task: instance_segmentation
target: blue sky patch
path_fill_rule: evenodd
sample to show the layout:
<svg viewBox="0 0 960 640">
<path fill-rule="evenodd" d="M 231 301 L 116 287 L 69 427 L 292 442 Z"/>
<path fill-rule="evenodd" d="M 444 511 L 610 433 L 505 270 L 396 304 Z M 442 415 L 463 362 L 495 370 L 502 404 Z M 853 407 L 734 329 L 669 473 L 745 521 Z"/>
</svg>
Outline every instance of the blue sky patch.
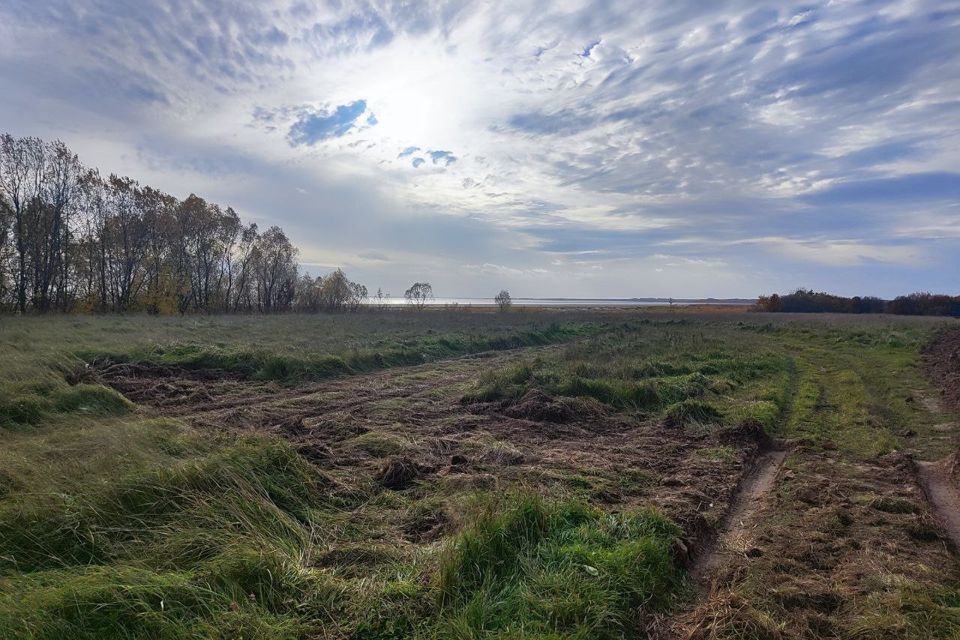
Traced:
<svg viewBox="0 0 960 640">
<path fill-rule="evenodd" d="M 293 146 L 306 145 L 311 146 L 320 141 L 343 136 L 351 130 L 356 122 L 366 110 L 366 101 L 361 99 L 346 105 L 337 106 L 332 112 L 324 111 L 302 114 L 289 130 L 288 139 Z"/>
<path fill-rule="evenodd" d="M 442 164 L 447 167 L 457 161 L 457 159 L 452 152 L 443 150 L 433 150 L 428 152 L 433 164 Z"/>
</svg>

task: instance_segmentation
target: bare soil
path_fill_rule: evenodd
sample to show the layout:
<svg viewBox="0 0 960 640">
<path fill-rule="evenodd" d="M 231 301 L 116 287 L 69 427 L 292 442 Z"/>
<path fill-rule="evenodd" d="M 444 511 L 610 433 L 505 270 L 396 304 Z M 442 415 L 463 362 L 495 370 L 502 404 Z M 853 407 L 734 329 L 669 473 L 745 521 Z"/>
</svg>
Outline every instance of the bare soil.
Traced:
<svg viewBox="0 0 960 640">
<path fill-rule="evenodd" d="M 450 496 L 466 490 L 529 486 L 558 494 L 575 494 L 619 509 L 656 504 L 681 525 L 686 533 L 676 546 L 681 559 L 688 560 L 716 532 L 743 475 L 754 468 L 754 461 L 766 445 L 762 430 L 746 427 L 697 431 L 672 428 L 618 414 L 591 400 L 559 399 L 534 391 L 515 401 L 466 403 L 462 400 L 482 371 L 501 366 L 516 358 L 516 352 L 497 352 L 337 379 L 296 388 L 177 368 L 118 365 L 93 366 L 87 377 L 113 387 L 154 414 L 180 417 L 200 428 L 273 434 L 291 441 L 302 454 L 333 477 L 345 490 L 368 485 L 424 496 Z M 432 522 L 412 523 L 402 532 L 409 540 L 428 541 L 449 532 L 446 514 L 432 514 Z M 729 446 L 734 454 L 719 459 L 702 453 Z"/>
<path fill-rule="evenodd" d="M 885 585 L 915 583 L 918 589 L 955 580 L 956 566 L 915 478 L 911 462 L 897 453 L 864 463 L 846 462 L 831 452 L 797 451 L 790 456 L 767 500 L 758 501 L 756 510 L 745 517 L 741 530 L 749 534 L 746 553 L 728 554 L 714 569 L 709 593 L 699 601 L 697 608 L 663 624 L 654 637 L 699 639 L 729 637 L 784 638 L 889 637 L 879 630 L 869 631 L 862 628 L 865 618 L 882 613 L 884 598 L 895 595 Z M 899 603 L 890 603 L 891 609 L 899 608 Z"/>
<path fill-rule="evenodd" d="M 952 541 L 956 550 L 960 550 L 960 447 L 951 454 L 936 462 L 917 461 L 917 472 L 925 492 L 936 513 L 936 517 Z M 934 401 L 931 411 L 938 414 L 941 410 L 960 411 L 960 328 L 942 333 L 924 349 L 923 359 L 927 373 L 940 390 L 940 401 Z M 940 438 L 956 438 L 957 423 L 944 423 L 934 427 L 935 431 L 941 433 Z"/>
<path fill-rule="evenodd" d="M 960 488 L 958 488 L 958 453 L 938 462 L 917 462 L 917 471 L 925 493 L 935 512 L 937 519 L 952 542 L 955 550 L 960 550 Z"/>
<path fill-rule="evenodd" d="M 944 408 L 950 410 L 960 411 L 960 329 L 954 329 L 941 334 L 925 348 L 923 354 L 924 364 L 929 376 L 941 390 L 941 397 Z"/>
<path fill-rule="evenodd" d="M 753 515 L 767 494 L 773 489 L 778 473 L 789 451 L 782 445 L 778 445 L 776 449 L 768 450 L 756 458 L 753 471 L 744 477 L 734 496 L 714 543 L 707 546 L 696 559 L 691 569 L 691 578 L 700 590 L 709 589 L 711 580 L 722 566 L 732 558 L 748 557 L 759 550 L 754 545 L 754 531 L 757 524 L 754 520 Z"/>
</svg>

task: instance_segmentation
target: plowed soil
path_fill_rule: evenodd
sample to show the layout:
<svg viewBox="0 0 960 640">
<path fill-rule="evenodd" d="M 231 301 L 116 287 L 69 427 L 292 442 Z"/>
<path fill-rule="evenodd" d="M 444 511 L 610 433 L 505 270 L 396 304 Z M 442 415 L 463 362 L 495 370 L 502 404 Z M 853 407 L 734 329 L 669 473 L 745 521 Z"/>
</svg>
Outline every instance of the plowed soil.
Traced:
<svg viewBox="0 0 960 640">
<path fill-rule="evenodd" d="M 924 363 L 930 377 L 939 387 L 941 394 L 941 401 L 945 409 L 960 411 L 960 329 L 955 329 L 942 333 L 924 349 Z"/>
<path fill-rule="evenodd" d="M 661 636 L 675 638 L 710 638 L 733 637 L 781 638 L 912 637 L 902 629 L 889 634 L 870 626 L 870 618 L 877 620 L 880 628 L 885 606 L 896 609 L 901 603 L 884 600 L 897 595 L 883 587 L 885 581 L 916 585 L 917 593 L 957 579 L 955 565 L 914 476 L 910 461 L 896 454 L 868 463 L 850 463 L 830 454 L 799 450 L 791 456 L 778 479 L 778 486 L 745 517 L 744 528 L 750 535 L 744 554 L 729 554 L 715 567 L 710 591 L 696 610 L 675 621 Z"/>
<path fill-rule="evenodd" d="M 502 366 L 518 355 L 514 352 L 499 352 L 339 379 L 298 388 L 285 388 L 275 383 L 249 381 L 211 371 L 101 363 L 93 365 L 86 377 L 117 389 L 152 413 L 184 418 L 200 429 L 267 432 L 291 441 L 301 453 L 348 489 L 361 483 L 378 482 L 391 489 L 448 493 L 474 489 L 530 486 L 558 494 L 582 494 L 586 499 L 621 508 L 655 504 L 683 526 L 687 537 L 677 541 L 677 552 L 685 562 L 710 537 L 725 514 L 742 475 L 751 470 L 765 443 L 757 428 L 729 428 L 700 433 L 637 420 L 612 412 L 594 401 L 559 400 L 535 391 L 516 401 L 466 404 L 461 400 L 483 370 Z M 406 531 L 407 537 L 432 539 L 448 532 L 441 521 L 413 525 Z M 720 448 L 733 454 L 718 457 L 712 454 Z"/>
</svg>

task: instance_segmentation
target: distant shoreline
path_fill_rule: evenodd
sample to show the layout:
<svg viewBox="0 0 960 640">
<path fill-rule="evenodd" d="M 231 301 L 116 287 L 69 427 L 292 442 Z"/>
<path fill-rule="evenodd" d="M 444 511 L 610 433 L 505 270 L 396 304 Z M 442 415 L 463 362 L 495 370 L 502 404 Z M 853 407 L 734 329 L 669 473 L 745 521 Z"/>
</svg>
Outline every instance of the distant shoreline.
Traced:
<svg viewBox="0 0 960 640">
<path fill-rule="evenodd" d="M 671 303 L 671 298 L 517 298 L 512 299 L 513 306 L 537 306 L 541 307 L 558 306 L 570 307 L 577 306 L 608 306 L 612 307 L 635 306 L 705 305 L 755 305 L 756 299 L 733 298 L 729 299 L 707 298 L 700 299 L 674 298 Z M 443 297 L 427 302 L 425 306 L 496 306 L 493 298 Z M 391 298 L 380 302 L 371 298 L 364 304 L 376 306 L 380 304 L 391 306 L 398 306 L 408 304 L 404 298 Z"/>
</svg>

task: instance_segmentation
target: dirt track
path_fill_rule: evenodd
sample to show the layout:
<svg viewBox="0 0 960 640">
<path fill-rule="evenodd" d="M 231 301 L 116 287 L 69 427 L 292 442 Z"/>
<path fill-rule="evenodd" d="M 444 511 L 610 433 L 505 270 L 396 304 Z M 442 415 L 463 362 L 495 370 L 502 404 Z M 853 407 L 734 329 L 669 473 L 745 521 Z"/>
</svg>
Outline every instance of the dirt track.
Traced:
<svg viewBox="0 0 960 640">
<path fill-rule="evenodd" d="M 534 392 L 517 402 L 464 404 L 461 400 L 483 371 L 503 366 L 519 357 L 519 352 L 497 352 L 337 379 L 298 388 L 217 376 L 215 372 L 184 372 L 178 369 L 105 365 L 89 373 L 93 379 L 116 388 L 154 413 L 180 417 L 200 428 L 268 432 L 287 439 L 346 488 L 372 481 L 393 458 L 408 460 L 417 474 L 416 489 L 425 493 L 430 485 L 441 491 L 528 485 L 559 494 L 580 494 L 591 501 L 625 507 L 654 503 L 660 506 L 689 532 L 677 551 L 685 556 L 710 537 L 724 514 L 742 474 L 752 469 L 763 440 L 755 430 L 728 430 L 709 434 L 669 428 L 615 414 L 596 402 L 559 400 Z M 714 459 L 699 452 L 721 446 L 734 448 L 733 459 Z M 525 358 L 556 347 L 523 350 Z M 443 529 L 431 529 L 430 535 L 442 535 Z"/>
<path fill-rule="evenodd" d="M 956 510 L 957 491 L 940 467 L 920 465 L 930 501 L 925 500 L 912 461 L 899 453 L 855 463 L 834 451 L 798 447 L 789 457 L 784 450 L 766 450 L 763 435 L 747 429 L 700 433 L 637 420 L 609 411 L 597 403 L 566 401 L 532 393 L 518 402 L 464 404 L 461 400 L 484 370 L 505 366 L 518 357 L 518 352 L 500 352 L 345 378 L 292 389 L 275 384 L 218 377 L 213 373 L 181 375 L 177 370 L 102 370 L 95 376 L 160 415 L 177 415 L 200 428 L 266 432 L 288 439 L 348 493 L 376 483 L 393 464 L 404 476 L 396 488 L 420 495 L 456 495 L 471 490 L 532 486 L 551 495 L 577 494 L 615 509 L 657 504 L 683 527 L 686 536 L 675 545 L 681 561 L 689 562 L 700 596 L 692 609 L 654 623 L 648 632 L 658 638 L 714 638 L 724 629 L 756 629 L 760 637 L 839 637 L 862 613 L 851 606 L 874 592 L 876 576 L 899 576 L 922 585 L 934 571 L 949 571 L 954 566 L 932 510 L 937 510 L 949 536 L 957 536 Z M 431 512 L 420 521 L 384 527 L 384 541 L 397 537 L 411 543 L 429 543 L 456 530 L 456 514 Z M 733 459 L 714 459 L 701 452 L 732 445 Z M 779 617 L 768 625 L 757 607 L 761 604 Z M 752 589 L 760 589 L 749 602 L 737 599 Z"/>
<path fill-rule="evenodd" d="M 753 546 L 755 526 L 754 516 L 765 496 L 774 488 L 776 479 L 782 465 L 789 451 L 782 446 L 763 453 L 757 457 L 753 471 L 742 480 L 735 494 L 713 544 L 709 545 L 697 559 L 691 568 L 691 578 L 701 592 L 709 589 L 711 580 L 723 563 L 733 557 L 747 556 L 757 548 Z"/>
<path fill-rule="evenodd" d="M 940 390 L 943 407 L 948 410 L 960 411 L 960 329 L 954 329 L 949 331 L 945 331 L 924 349 L 924 364 L 931 379 L 936 383 Z"/>
<path fill-rule="evenodd" d="M 955 455 L 937 462 L 917 462 L 917 471 L 925 493 L 935 512 L 937 519 L 953 543 L 955 551 L 960 550 L 960 491 L 955 474 L 957 464 L 957 456 Z"/>
</svg>

